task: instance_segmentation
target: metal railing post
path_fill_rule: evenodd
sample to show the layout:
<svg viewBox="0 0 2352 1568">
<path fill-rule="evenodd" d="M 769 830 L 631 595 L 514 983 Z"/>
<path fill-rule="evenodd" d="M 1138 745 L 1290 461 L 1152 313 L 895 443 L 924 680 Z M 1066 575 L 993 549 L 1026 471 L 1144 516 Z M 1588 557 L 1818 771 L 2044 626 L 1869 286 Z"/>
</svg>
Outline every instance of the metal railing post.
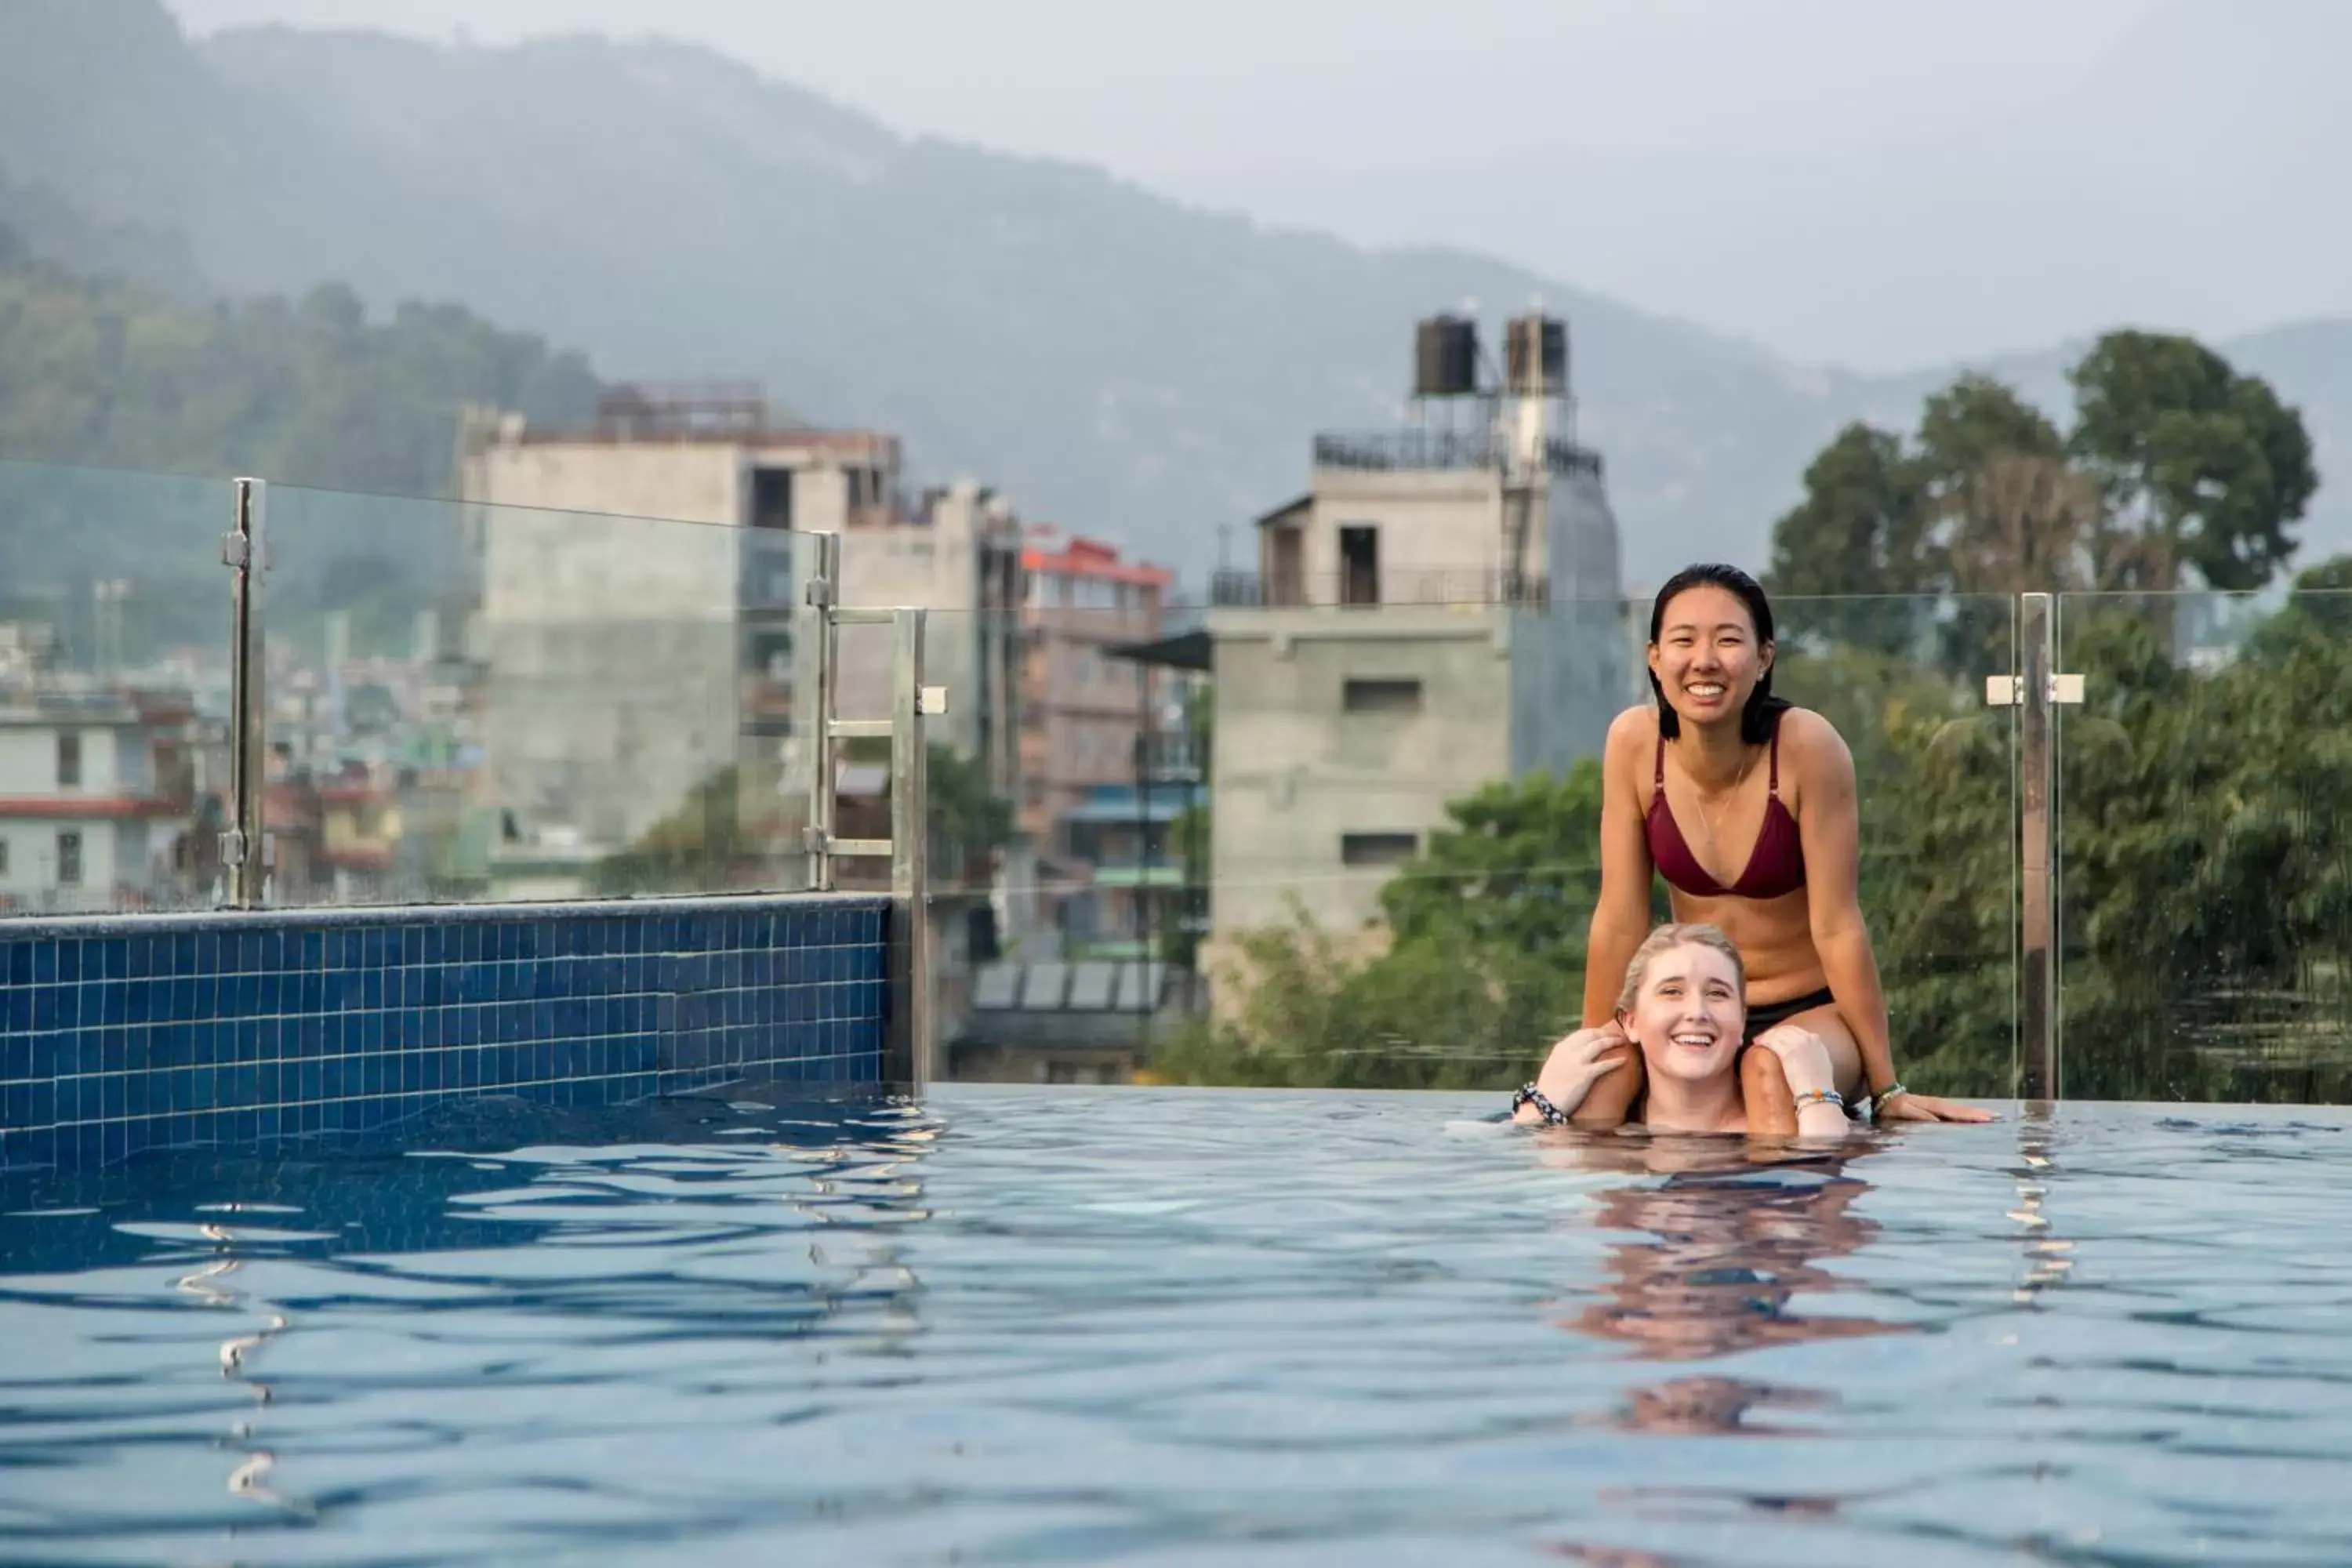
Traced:
<svg viewBox="0 0 2352 1568">
<path fill-rule="evenodd" d="M 794 723 L 808 739 L 810 773 L 808 819 L 803 831 L 809 891 L 833 890 L 832 845 L 835 816 L 835 725 L 837 687 L 837 626 L 834 611 L 838 600 L 840 536 L 824 531 L 815 535 L 815 570 L 804 591 L 805 601 L 814 613 L 806 622 L 810 635 L 804 638 L 811 661 L 805 688 L 810 711 L 804 715 L 796 700 Z"/>
<path fill-rule="evenodd" d="M 926 614 L 921 608 L 898 608 L 891 614 L 895 642 L 891 715 L 890 838 L 890 893 L 892 910 L 888 979 L 893 999 L 892 1079 L 910 1084 L 913 1093 L 921 1094 L 939 1077 L 929 917 L 929 848 L 925 716 L 938 703 L 923 686 Z"/>
<path fill-rule="evenodd" d="M 224 539 L 223 560 L 232 572 L 232 637 L 229 792 L 229 827 L 221 835 L 220 856 L 227 873 L 226 903 L 236 909 L 257 909 L 266 902 L 268 857 L 266 822 L 267 740 L 263 582 L 267 571 L 266 482 L 258 479 L 234 479 L 234 528 Z"/>
<path fill-rule="evenodd" d="M 2055 797 L 2056 610 L 2053 595 L 2030 592 L 2020 596 L 2018 638 L 2020 674 L 2017 694 L 2021 709 L 2019 724 L 2021 915 L 2018 1013 L 2021 1060 L 2021 1094 L 2027 1100 L 2052 1101 L 2061 1097 L 2057 1005 Z"/>
</svg>

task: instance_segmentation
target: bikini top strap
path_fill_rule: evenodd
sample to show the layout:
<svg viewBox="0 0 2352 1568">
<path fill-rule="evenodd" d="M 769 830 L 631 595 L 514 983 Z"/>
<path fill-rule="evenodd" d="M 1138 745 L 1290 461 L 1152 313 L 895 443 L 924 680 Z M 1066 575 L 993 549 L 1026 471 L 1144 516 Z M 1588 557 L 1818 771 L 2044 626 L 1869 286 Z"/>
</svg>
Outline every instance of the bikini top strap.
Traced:
<svg viewBox="0 0 2352 1568">
<path fill-rule="evenodd" d="M 1774 798 L 1778 798 L 1778 764 L 1780 732 L 1780 725 L 1776 717 L 1769 743 L 1769 795 Z"/>
<path fill-rule="evenodd" d="M 1654 789 L 1662 793 L 1664 786 L 1664 761 L 1665 738 L 1661 726 L 1657 738 L 1654 755 Z"/>
</svg>

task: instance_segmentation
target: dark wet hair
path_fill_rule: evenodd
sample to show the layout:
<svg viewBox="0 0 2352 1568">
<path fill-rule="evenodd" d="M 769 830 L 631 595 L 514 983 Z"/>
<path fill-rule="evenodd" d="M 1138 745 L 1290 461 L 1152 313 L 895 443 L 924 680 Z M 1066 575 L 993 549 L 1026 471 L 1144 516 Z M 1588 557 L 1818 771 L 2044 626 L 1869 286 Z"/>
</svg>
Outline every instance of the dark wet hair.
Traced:
<svg viewBox="0 0 2352 1568">
<path fill-rule="evenodd" d="M 1738 567 L 1722 563 L 1696 563 L 1678 572 L 1663 585 L 1654 599 L 1648 642 L 1654 648 L 1662 631 L 1664 613 L 1673 599 L 1690 589 L 1706 585 L 1724 589 L 1740 599 L 1748 611 L 1759 646 L 1775 643 L 1774 623 L 1769 602 L 1762 587 L 1751 575 Z M 1767 667 L 1741 711 L 1740 738 L 1751 745 L 1764 742 L 1772 736 L 1780 714 L 1792 704 L 1771 694 L 1772 670 Z M 1667 700 L 1654 670 L 1648 676 L 1657 703 L 1659 731 L 1664 739 L 1675 740 L 1679 734 L 1679 717 Z"/>
</svg>

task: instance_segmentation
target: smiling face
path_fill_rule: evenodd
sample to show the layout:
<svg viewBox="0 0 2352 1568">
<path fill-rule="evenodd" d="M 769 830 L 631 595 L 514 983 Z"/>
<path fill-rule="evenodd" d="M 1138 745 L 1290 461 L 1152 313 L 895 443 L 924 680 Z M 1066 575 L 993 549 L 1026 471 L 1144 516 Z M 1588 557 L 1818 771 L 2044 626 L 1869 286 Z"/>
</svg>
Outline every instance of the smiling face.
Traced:
<svg viewBox="0 0 2352 1568">
<path fill-rule="evenodd" d="M 1657 637 L 1648 650 L 1649 666 L 1668 702 L 1684 723 L 1702 725 L 1737 720 L 1772 661 L 1772 648 L 1760 643 L 1748 606 L 1734 592 L 1704 583 L 1678 593 L 1664 608 Z"/>
<path fill-rule="evenodd" d="M 1649 961 L 1622 1022 L 1627 1034 L 1642 1049 L 1649 1073 L 1696 1084 L 1732 1072 L 1746 1018 L 1741 977 L 1730 957 L 1710 946 L 1683 942 L 1657 952 Z"/>
</svg>

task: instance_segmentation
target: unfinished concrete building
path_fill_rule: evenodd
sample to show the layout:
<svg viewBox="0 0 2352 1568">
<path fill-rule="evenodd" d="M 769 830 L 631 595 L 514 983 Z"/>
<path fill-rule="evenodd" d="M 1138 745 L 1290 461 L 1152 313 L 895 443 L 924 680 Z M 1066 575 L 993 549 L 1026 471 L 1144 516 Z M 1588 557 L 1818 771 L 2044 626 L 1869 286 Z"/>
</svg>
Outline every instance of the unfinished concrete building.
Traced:
<svg viewBox="0 0 2352 1568">
<path fill-rule="evenodd" d="M 1510 322 L 1508 363 L 1499 386 L 1482 390 L 1474 327 L 1454 317 L 1423 322 L 1416 344 L 1414 416 L 1395 431 L 1316 437 L 1308 492 L 1258 520 L 1258 570 L 1220 574 L 1210 620 L 1218 720 L 1213 781 L 1213 928 L 1219 937 L 1287 921 L 1292 900 L 1327 931 L 1355 932 L 1378 918 L 1380 888 L 1446 822 L 1446 805 L 1496 780 L 1566 768 L 1601 751 L 1610 720 L 1634 694 L 1623 633 L 1618 536 L 1599 458 L 1570 435 L 1565 325 L 1537 314 Z"/>
<path fill-rule="evenodd" d="M 788 858 L 806 784 L 804 647 L 812 632 L 804 589 L 816 566 L 814 532 L 841 536 L 841 603 L 930 607 L 929 681 L 950 688 L 950 710 L 933 735 L 987 763 L 992 787 L 1017 799 L 1018 747 L 1013 726 L 1019 527 L 1005 506 L 976 484 L 955 485 L 905 502 L 900 443 L 885 432 L 815 429 L 776 416 L 751 387 L 616 388 L 587 430 L 534 430 L 515 416 L 474 416 L 466 424 L 458 472 L 472 570 L 463 598 L 469 651 L 480 670 L 478 704 L 488 793 L 520 836 L 585 858 L 634 843 L 730 768 L 746 797 L 739 820 L 761 819 Z M 890 699 L 887 637 L 848 638 L 836 694 L 844 715 L 883 717 Z"/>
</svg>

